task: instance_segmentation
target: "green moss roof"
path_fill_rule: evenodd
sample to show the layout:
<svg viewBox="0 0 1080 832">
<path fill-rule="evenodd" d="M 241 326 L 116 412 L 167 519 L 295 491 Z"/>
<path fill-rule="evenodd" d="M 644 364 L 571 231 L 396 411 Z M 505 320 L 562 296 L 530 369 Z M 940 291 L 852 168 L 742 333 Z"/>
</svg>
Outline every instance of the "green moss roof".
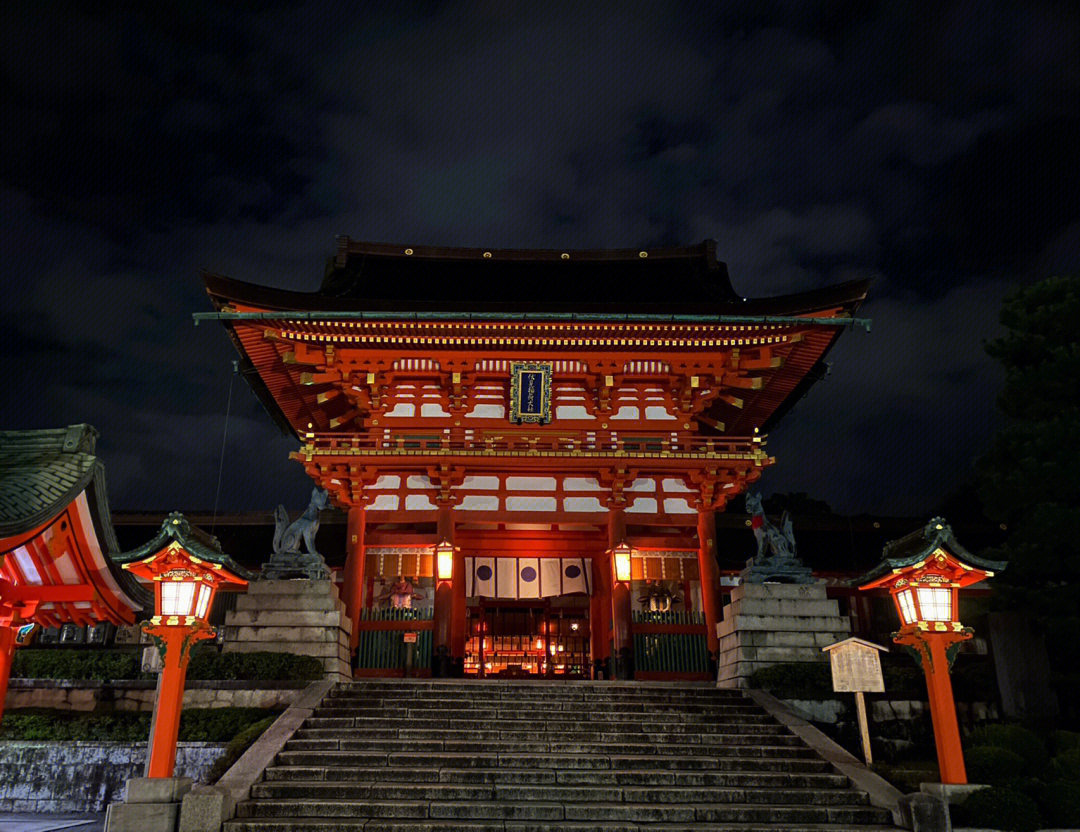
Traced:
<svg viewBox="0 0 1080 832">
<path fill-rule="evenodd" d="M 254 580 L 255 574 L 238 564 L 227 554 L 222 551 L 220 543 L 217 538 L 194 526 L 179 512 L 173 512 L 165 518 L 157 535 L 148 542 L 137 548 L 116 556 L 116 562 L 122 564 L 137 562 L 149 558 L 176 541 L 188 552 L 199 559 L 220 565 L 237 576 L 247 580 Z"/>
<path fill-rule="evenodd" d="M 950 553 L 963 562 L 987 571 L 998 572 L 1006 569 L 1007 561 L 993 561 L 975 556 L 958 543 L 950 526 L 944 518 L 934 517 L 923 527 L 901 538 L 886 543 L 883 548 L 883 560 L 863 576 L 851 582 L 856 587 L 870 582 L 895 569 L 909 567 L 924 560 L 940 548 Z"/>
</svg>

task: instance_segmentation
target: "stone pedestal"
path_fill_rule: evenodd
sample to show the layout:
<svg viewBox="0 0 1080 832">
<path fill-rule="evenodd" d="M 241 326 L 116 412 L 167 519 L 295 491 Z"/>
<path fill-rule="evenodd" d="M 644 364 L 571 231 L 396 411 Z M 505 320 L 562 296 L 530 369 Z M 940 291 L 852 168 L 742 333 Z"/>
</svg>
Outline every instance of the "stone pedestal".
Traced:
<svg viewBox="0 0 1080 832">
<path fill-rule="evenodd" d="M 732 589 L 730 604 L 723 609 L 723 619 L 718 625 L 720 655 L 718 686 L 730 688 L 748 688 L 747 678 L 757 669 L 780 663 L 801 662 L 820 664 L 827 660 L 822 648 L 850 636 L 850 619 L 840 615 L 837 602 L 826 597 L 826 587 L 822 584 L 763 583 L 759 584 L 742 584 Z"/>
<path fill-rule="evenodd" d="M 350 643 L 351 626 L 336 586 L 329 580 L 260 580 L 249 583 L 247 592 L 238 597 L 235 610 L 225 613 L 223 652 L 285 652 L 316 657 L 322 660 L 327 679 L 337 682 L 351 679 Z"/>
<path fill-rule="evenodd" d="M 193 781 L 188 777 L 150 778 L 143 777 L 127 780 L 124 803 L 110 804 L 107 809 L 104 827 L 107 832 L 176 832 L 179 812 L 183 797 L 192 789 Z"/>
</svg>

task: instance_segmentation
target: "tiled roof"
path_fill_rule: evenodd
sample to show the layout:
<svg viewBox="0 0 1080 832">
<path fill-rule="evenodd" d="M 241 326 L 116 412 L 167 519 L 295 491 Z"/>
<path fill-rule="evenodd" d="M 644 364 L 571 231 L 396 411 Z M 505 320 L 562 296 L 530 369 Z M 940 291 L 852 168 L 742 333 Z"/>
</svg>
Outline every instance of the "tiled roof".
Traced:
<svg viewBox="0 0 1080 832">
<path fill-rule="evenodd" d="M 140 547 L 116 556 L 113 561 L 122 564 L 133 563 L 155 555 L 174 541 L 178 542 L 188 553 L 206 561 L 220 565 L 234 574 L 246 580 L 254 579 L 256 575 L 238 564 L 227 554 L 222 551 L 219 539 L 194 526 L 179 512 L 172 512 L 163 522 L 161 528 L 155 537 Z"/>
<path fill-rule="evenodd" d="M 973 555 L 956 540 L 951 526 L 942 517 L 934 517 L 923 527 L 901 538 L 886 543 L 883 548 L 883 560 L 867 573 L 853 582 L 856 586 L 868 583 L 893 570 L 911 566 L 930 557 L 938 548 L 942 548 L 963 562 L 980 569 L 998 572 L 1006 568 L 1007 562 L 990 560 Z"/>
<path fill-rule="evenodd" d="M 103 477 L 103 466 L 94 454 L 98 432 L 90 425 L 80 424 L 64 428 L 21 431 L 0 431 L 0 537 L 23 533 L 43 523 L 60 512 L 98 475 Z"/>
<path fill-rule="evenodd" d="M 0 432 L 0 538 L 10 537 L 30 531 L 60 514 L 85 490 L 91 517 L 106 567 L 136 609 L 152 607 L 152 595 L 134 577 L 120 568 L 114 559 L 118 548 L 109 511 L 103 463 L 94 455 L 98 431 L 88 424 L 75 424 L 65 428 Z"/>
</svg>

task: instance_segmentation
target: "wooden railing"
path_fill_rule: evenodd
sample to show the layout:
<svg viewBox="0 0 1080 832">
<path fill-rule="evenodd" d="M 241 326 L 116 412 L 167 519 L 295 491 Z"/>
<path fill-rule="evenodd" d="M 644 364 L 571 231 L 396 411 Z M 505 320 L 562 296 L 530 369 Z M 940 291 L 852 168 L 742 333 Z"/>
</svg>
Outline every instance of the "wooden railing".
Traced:
<svg viewBox="0 0 1080 832">
<path fill-rule="evenodd" d="M 300 452 L 318 455 L 472 455 L 495 454 L 518 455 L 550 455 L 583 454 L 608 456 L 633 455 L 674 455 L 699 457 L 748 459 L 764 454 L 763 447 L 751 437 L 733 437 L 713 438 L 691 437 L 672 439 L 670 434 L 644 437 L 620 437 L 614 439 L 599 430 L 592 439 L 583 432 L 522 435 L 487 434 L 465 439 L 425 434 L 397 434 L 387 437 L 381 435 L 349 436 L 325 433 L 306 435 L 306 446 Z"/>
<path fill-rule="evenodd" d="M 384 609 L 361 609 L 358 624 L 359 633 L 356 671 L 358 676 L 400 676 L 405 673 L 408 646 L 405 641 L 406 633 L 416 633 L 412 667 L 415 675 L 426 675 L 430 673 L 431 656 L 432 608 L 400 609 Z"/>
<path fill-rule="evenodd" d="M 635 675 L 640 679 L 709 679 L 709 665 L 707 648 L 706 627 L 703 613 L 678 611 L 662 612 L 650 612 L 634 611 L 633 616 L 634 655 Z"/>
</svg>

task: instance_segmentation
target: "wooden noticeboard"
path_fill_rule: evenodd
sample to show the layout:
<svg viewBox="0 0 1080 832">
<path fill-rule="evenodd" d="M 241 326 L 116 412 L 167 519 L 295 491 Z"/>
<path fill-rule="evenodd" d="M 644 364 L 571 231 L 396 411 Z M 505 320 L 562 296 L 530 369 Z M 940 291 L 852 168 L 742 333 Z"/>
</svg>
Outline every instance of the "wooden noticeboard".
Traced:
<svg viewBox="0 0 1080 832">
<path fill-rule="evenodd" d="M 865 760 L 868 765 L 872 763 L 872 759 L 864 692 L 885 692 L 880 660 L 880 651 L 887 651 L 888 648 L 853 637 L 822 648 L 830 657 L 834 692 L 855 692 L 857 713 Z"/>
<path fill-rule="evenodd" d="M 884 692 L 884 686 L 879 651 L 887 649 L 857 638 L 850 638 L 824 648 L 829 654 L 832 674 L 833 688 L 835 692 Z"/>
</svg>

